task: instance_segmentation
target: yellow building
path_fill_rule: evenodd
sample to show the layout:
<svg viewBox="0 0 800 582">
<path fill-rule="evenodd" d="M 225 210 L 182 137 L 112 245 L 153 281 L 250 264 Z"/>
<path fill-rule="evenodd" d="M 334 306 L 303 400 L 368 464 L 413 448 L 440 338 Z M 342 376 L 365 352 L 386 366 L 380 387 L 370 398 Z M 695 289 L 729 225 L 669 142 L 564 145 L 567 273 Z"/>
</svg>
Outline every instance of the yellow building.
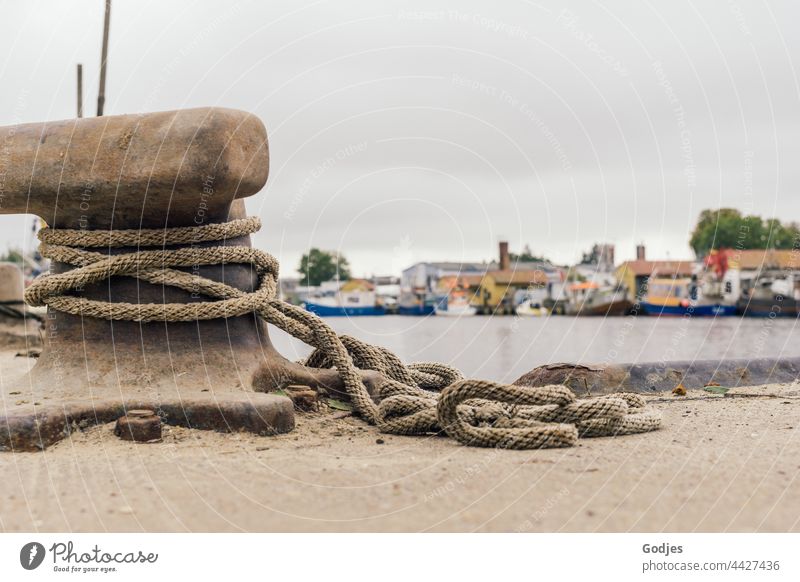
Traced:
<svg viewBox="0 0 800 582">
<path fill-rule="evenodd" d="M 532 287 L 542 287 L 548 284 L 547 275 L 541 270 L 498 270 L 487 272 L 481 279 L 478 291 L 472 301 L 472 305 L 485 313 L 513 313 L 514 307 L 514 296 L 518 290 L 526 290 Z"/>
</svg>

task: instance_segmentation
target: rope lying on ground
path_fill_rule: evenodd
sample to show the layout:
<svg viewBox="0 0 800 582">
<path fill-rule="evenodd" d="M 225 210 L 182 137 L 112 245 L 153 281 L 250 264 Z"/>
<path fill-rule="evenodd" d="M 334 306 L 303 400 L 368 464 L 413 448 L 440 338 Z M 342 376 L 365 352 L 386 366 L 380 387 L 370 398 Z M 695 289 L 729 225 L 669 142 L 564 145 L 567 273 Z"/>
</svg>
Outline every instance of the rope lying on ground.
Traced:
<svg viewBox="0 0 800 582">
<path fill-rule="evenodd" d="M 416 435 L 442 431 L 466 445 L 519 449 L 573 446 L 579 437 L 611 436 L 646 432 L 660 428 L 660 414 L 646 407 L 643 397 L 627 392 L 578 401 L 566 386 L 525 387 L 480 380 L 464 379 L 458 370 L 440 363 L 404 364 L 387 349 L 371 345 L 349 336 L 338 336 L 320 317 L 276 298 L 279 262 L 263 251 L 241 246 L 186 247 L 177 249 L 141 250 L 114 255 L 84 250 L 88 248 L 151 247 L 219 241 L 244 236 L 261 229 L 260 219 L 251 217 L 220 224 L 162 229 L 97 231 L 44 229 L 39 232 L 41 256 L 77 267 L 70 271 L 38 277 L 25 293 L 27 303 L 37 306 L 46 305 L 65 313 L 114 320 L 179 322 L 232 317 L 256 312 L 261 318 L 314 348 L 304 365 L 317 368 L 336 368 L 358 414 L 385 433 Z M 120 274 L 158 285 L 167 285 L 210 297 L 211 301 L 161 304 L 110 303 L 69 295 L 73 291 Z M 176 268 L 247 263 L 255 269 L 259 282 L 257 288 L 249 293 L 219 282 L 181 271 Z M 383 376 L 376 404 L 364 384 L 359 370 L 375 370 Z"/>
</svg>

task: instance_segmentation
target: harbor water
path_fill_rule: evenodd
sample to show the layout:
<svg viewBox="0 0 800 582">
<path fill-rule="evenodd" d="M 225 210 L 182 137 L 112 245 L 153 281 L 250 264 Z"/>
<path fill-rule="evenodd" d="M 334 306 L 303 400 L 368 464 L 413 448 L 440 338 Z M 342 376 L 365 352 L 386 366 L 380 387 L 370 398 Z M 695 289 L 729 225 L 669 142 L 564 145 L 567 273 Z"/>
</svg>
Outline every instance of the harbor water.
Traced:
<svg viewBox="0 0 800 582">
<path fill-rule="evenodd" d="M 424 361 L 446 362 L 462 370 L 466 376 L 510 382 L 536 366 L 558 362 L 593 364 L 680 360 L 775 357 L 792 357 L 800 355 L 800 321 L 795 319 L 744 318 L 738 317 L 707 318 L 669 317 L 613 317 L 603 318 L 581 317 L 468 317 L 460 318 L 384 316 L 380 317 L 337 317 L 324 320 L 337 331 L 392 350 L 405 362 Z M 291 360 L 308 355 L 310 348 L 271 327 L 271 337 L 278 350 Z"/>
</svg>

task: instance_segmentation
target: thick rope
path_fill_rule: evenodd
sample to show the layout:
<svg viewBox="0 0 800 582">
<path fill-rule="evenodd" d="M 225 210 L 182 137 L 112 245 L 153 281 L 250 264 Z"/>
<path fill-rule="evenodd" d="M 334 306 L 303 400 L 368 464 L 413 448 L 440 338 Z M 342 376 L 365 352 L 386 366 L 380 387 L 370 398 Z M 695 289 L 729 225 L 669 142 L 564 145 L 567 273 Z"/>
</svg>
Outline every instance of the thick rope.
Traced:
<svg viewBox="0 0 800 582">
<path fill-rule="evenodd" d="M 263 251 L 240 246 L 187 247 L 174 249 L 167 246 L 223 241 L 257 232 L 262 224 L 258 218 L 246 218 L 225 223 L 191 227 L 156 229 L 98 231 L 42 229 L 39 233 L 41 256 L 76 267 L 66 273 L 41 275 L 25 292 L 25 300 L 36 307 L 45 305 L 69 314 L 114 320 L 179 322 L 233 317 L 255 312 L 266 321 L 314 348 L 304 364 L 313 368 L 336 368 L 358 415 L 388 434 L 416 435 L 443 432 L 466 445 L 518 449 L 572 447 L 580 437 L 612 436 L 647 432 L 660 428 L 660 414 L 646 407 L 642 396 L 624 393 L 578 401 L 566 386 L 523 387 L 488 381 L 465 379 L 458 370 L 440 363 L 403 364 L 397 356 L 385 348 L 369 345 L 355 338 L 337 335 L 319 316 L 277 299 L 278 260 Z M 191 303 L 112 303 L 73 296 L 73 291 L 121 274 L 159 285 L 166 285 L 207 296 L 210 300 Z M 185 272 L 176 268 L 228 264 L 250 264 L 259 278 L 254 292 L 245 292 L 225 284 Z M 364 386 L 360 370 L 374 370 L 382 376 L 377 405 Z M 110 254 L 110 250 L 125 247 L 163 247 L 159 249 Z M 109 249 L 105 254 L 84 249 L 102 247 Z"/>
</svg>

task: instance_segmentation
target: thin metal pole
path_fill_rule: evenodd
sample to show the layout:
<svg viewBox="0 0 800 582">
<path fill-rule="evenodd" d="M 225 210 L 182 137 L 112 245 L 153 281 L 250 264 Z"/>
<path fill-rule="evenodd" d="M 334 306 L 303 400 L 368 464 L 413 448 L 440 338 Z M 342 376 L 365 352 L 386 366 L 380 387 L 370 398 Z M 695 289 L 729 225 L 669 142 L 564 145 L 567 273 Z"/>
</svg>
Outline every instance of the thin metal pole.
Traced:
<svg viewBox="0 0 800 582">
<path fill-rule="evenodd" d="M 83 115 L 83 73 L 82 64 L 78 63 L 77 66 L 77 117 L 82 119 Z"/>
<path fill-rule="evenodd" d="M 101 62 L 97 109 L 97 116 L 103 116 L 105 97 L 106 72 L 109 32 L 111 4 L 111 0 L 105 0 L 105 12 Z"/>
</svg>

